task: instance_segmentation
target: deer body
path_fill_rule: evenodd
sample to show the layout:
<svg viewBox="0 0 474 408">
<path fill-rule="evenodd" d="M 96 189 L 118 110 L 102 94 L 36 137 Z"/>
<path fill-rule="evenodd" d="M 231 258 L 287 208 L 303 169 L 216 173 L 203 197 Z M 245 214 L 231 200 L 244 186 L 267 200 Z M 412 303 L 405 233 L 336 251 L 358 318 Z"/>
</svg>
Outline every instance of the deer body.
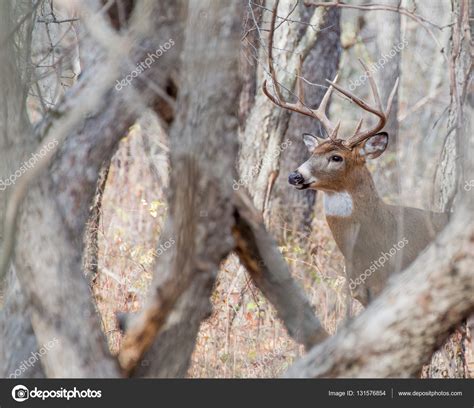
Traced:
<svg viewBox="0 0 474 408">
<path fill-rule="evenodd" d="M 367 305 L 384 287 L 390 276 L 406 268 L 433 239 L 438 231 L 447 221 L 446 215 L 435 213 L 414 208 L 388 205 L 379 198 L 375 189 L 366 189 L 363 182 L 349 192 L 339 193 L 324 192 L 326 219 L 338 247 L 344 255 L 348 283 L 353 297 L 360 301 L 363 305 Z M 350 207 L 345 203 L 348 199 L 352 201 Z M 351 208 L 351 212 L 339 211 Z M 338 198 L 343 203 L 337 203 Z"/>
<path fill-rule="evenodd" d="M 305 105 L 304 88 L 301 78 L 302 59 L 296 76 L 296 101 L 292 103 L 285 100 L 276 76 L 272 52 L 278 2 L 275 2 L 269 33 L 268 64 L 273 86 L 273 93 L 268 89 L 267 82 L 263 82 L 263 91 L 272 102 L 280 107 L 317 119 L 326 129 L 327 137 L 304 134 L 303 139 L 311 155 L 309 159 L 289 175 L 289 183 L 298 189 L 315 189 L 323 192 L 326 218 L 334 238 L 345 259 L 347 280 L 353 296 L 365 305 L 382 290 L 391 275 L 406 268 L 431 241 L 447 222 L 447 215 L 413 208 L 386 204 L 378 195 L 371 175 L 366 166 L 366 161 L 381 156 L 388 144 L 388 134 L 381 131 L 385 125 L 398 84 L 397 80 L 384 109 L 371 71 L 361 62 L 371 88 L 375 107 L 336 84 L 337 77 L 330 85 L 318 108 L 314 109 Z M 327 104 L 334 89 L 368 112 L 376 116 L 378 120 L 373 127 L 363 130 L 361 118 L 352 136 L 344 139 L 338 138 L 339 124 L 334 125 L 326 115 Z"/>
</svg>

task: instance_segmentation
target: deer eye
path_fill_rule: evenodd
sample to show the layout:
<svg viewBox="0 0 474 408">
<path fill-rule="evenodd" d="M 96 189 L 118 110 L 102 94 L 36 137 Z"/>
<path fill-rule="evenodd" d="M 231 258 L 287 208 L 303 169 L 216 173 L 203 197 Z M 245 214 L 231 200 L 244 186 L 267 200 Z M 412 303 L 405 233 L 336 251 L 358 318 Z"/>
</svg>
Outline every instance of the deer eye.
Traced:
<svg viewBox="0 0 474 408">
<path fill-rule="evenodd" d="M 343 160 L 342 156 L 338 155 L 333 155 L 330 157 L 330 161 L 338 162 L 342 162 Z"/>
</svg>

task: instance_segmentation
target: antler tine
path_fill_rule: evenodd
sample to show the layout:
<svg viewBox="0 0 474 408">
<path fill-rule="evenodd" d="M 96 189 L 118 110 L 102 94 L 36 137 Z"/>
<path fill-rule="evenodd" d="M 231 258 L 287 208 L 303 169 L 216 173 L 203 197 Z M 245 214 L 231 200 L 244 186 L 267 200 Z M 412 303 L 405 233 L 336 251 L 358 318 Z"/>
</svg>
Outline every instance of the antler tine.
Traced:
<svg viewBox="0 0 474 408">
<path fill-rule="evenodd" d="M 366 102 L 347 90 L 332 82 L 328 81 L 337 91 L 349 98 L 355 103 L 363 109 L 377 116 L 379 119 L 376 125 L 372 128 L 364 131 L 360 131 L 362 124 L 362 120 L 360 120 L 353 135 L 343 142 L 346 147 L 352 148 L 359 143 L 380 131 L 385 126 L 391 106 L 398 84 L 398 79 L 389 97 L 387 105 L 387 110 L 384 110 L 380 97 L 377 86 L 374 79 L 366 65 L 360 59 L 360 62 L 364 69 L 367 75 L 375 102 L 376 107 L 373 107 Z"/>
<path fill-rule="evenodd" d="M 326 112 L 327 106 L 334 89 L 334 88 L 331 84 L 327 90 L 323 97 L 319 106 L 315 112 L 317 114 L 318 118 L 323 124 L 329 134 L 333 133 L 335 128 L 331 121 L 327 118 Z M 334 82 L 338 80 L 339 73 L 337 73 L 333 81 Z"/>
<path fill-rule="evenodd" d="M 335 132 L 336 127 L 329 119 L 326 114 L 326 109 L 334 88 L 330 85 L 324 95 L 317 109 L 312 109 L 306 108 L 311 111 L 313 117 L 321 122 L 327 131 L 328 135 L 333 135 L 331 134 L 337 135 L 337 131 Z M 333 80 L 336 81 L 338 77 L 338 73 Z"/>
<path fill-rule="evenodd" d="M 399 84 L 399 77 L 398 77 L 390 94 L 388 99 L 387 106 L 385 112 L 386 117 L 388 117 L 390 113 L 391 108 L 394 97 Z"/>
<path fill-rule="evenodd" d="M 331 83 L 331 85 L 328 88 L 320 104 L 319 109 L 323 111 L 324 112 L 326 111 L 326 107 L 330 99 L 330 97 L 332 94 L 334 88 Z M 339 73 L 337 73 L 333 81 L 335 83 L 337 80 L 339 76 Z"/>
<path fill-rule="evenodd" d="M 369 105 L 363 100 L 358 97 L 349 91 L 346 90 L 335 83 L 328 80 L 325 80 L 329 83 L 339 92 L 347 97 L 358 105 L 365 110 L 374 114 L 380 117 L 383 116 L 383 110 L 379 111 Z"/>
<path fill-rule="evenodd" d="M 378 88 L 372 75 L 368 68 L 365 64 L 360 58 L 359 60 L 360 64 L 361 64 L 365 71 L 368 79 L 377 108 L 380 112 L 384 111 L 383 107 L 378 90 Z"/>
<path fill-rule="evenodd" d="M 358 123 L 353 134 L 355 136 L 360 130 L 362 126 L 363 120 L 363 118 L 361 118 Z"/>
<path fill-rule="evenodd" d="M 332 139 L 330 140 L 335 141 L 337 138 L 337 134 L 340 127 L 341 122 L 339 120 L 338 122 L 334 128 L 334 129 L 329 135 L 329 139 Z"/>
</svg>

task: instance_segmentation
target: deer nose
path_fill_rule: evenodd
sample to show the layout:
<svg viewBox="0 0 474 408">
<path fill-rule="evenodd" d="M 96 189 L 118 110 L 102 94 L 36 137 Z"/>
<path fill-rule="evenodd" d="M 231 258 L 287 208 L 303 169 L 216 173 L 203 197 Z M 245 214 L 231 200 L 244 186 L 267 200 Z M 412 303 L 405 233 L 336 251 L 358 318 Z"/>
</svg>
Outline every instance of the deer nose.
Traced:
<svg viewBox="0 0 474 408">
<path fill-rule="evenodd" d="M 304 181 L 304 177 L 298 172 L 296 171 L 289 174 L 288 180 L 291 185 L 298 185 L 303 183 Z"/>
</svg>

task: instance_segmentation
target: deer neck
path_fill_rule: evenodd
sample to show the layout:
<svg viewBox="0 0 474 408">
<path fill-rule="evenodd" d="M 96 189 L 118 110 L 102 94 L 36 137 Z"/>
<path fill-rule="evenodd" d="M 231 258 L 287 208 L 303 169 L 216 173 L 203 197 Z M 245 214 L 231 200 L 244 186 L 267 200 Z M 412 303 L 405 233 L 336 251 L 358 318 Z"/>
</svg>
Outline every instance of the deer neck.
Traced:
<svg viewBox="0 0 474 408">
<path fill-rule="evenodd" d="M 350 183 L 346 183 L 347 189 L 342 191 L 334 192 L 324 192 L 324 205 L 326 218 L 332 234 L 339 248 L 346 259 L 352 259 L 354 245 L 357 239 L 361 239 L 364 241 L 369 238 L 365 234 L 374 234 L 370 227 L 375 219 L 383 219 L 384 205 L 377 192 L 372 178 L 368 170 L 365 166 L 356 172 L 351 173 Z"/>
<path fill-rule="evenodd" d="M 364 166 L 351 173 L 345 190 L 335 192 L 329 191 L 324 191 L 324 204 L 325 214 L 327 218 L 336 218 L 342 221 L 356 221 L 368 217 L 381 207 L 382 202 L 377 192 L 371 175 L 367 168 Z"/>
</svg>

